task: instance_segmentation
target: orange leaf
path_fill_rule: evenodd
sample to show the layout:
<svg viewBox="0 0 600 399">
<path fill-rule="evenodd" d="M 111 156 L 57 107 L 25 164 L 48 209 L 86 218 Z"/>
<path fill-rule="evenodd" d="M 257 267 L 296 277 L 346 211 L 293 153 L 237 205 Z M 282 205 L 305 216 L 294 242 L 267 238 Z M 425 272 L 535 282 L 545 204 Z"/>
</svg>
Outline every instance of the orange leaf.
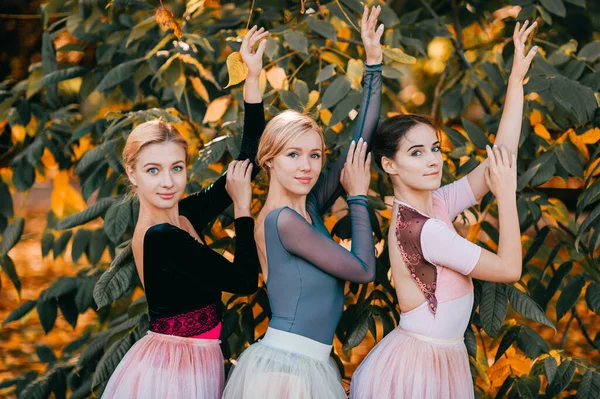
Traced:
<svg viewBox="0 0 600 399">
<path fill-rule="evenodd" d="M 195 91 L 204 101 L 208 103 L 210 100 L 209 101 L 209 96 L 206 88 L 200 79 L 200 78 L 194 76 L 190 76 L 189 79 L 190 80 Z"/>
<path fill-rule="evenodd" d="M 363 62 L 355 59 L 351 59 L 348 61 L 347 72 L 347 76 L 350 80 L 352 88 L 356 89 L 360 89 L 363 76 L 363 72 L 364 68 L 363 66 Z"/>
<path fill-rule="evenodd" d="M 227 95 L 218 98 L 211 102 L 208 107 L 206 113 L 204 117 L 203 123 L 212 122 L 218 122 L 222 116 L 223 116 L 231 102 L 231 96 Z"/>
<path fill-rule="evenodd" d="M 26 131 L 24 126 L 20 125 L 14 125 L 11 130 L 12 132 L 12 140 L 13 144 L 16 144 L 21 142 L 24 141 L 26 135 Z"/>
<path fill-rule="evenodd" d="M 240 53 L 238 52 L 233 52 L 228 56 L 227 61 L 227 68 L 229 75 L 229 82 L 225 88 L 235 85 L 245 80 L 248 73 L 248 66 L 244 63 Z"/>
<path fill-rule="evenodd" d="M 529 117 L 531 126 L 534 126 L 539 124 L 542 123 L 543 119 L 543 115 L 542 114 L 539 110 L 535 109 L 534 109 L 530 115 Z"/>
<path fill-rule="evenodd" d="M 551 137 L 548 131 L 543 124 L 539 124 L 534 127 L 534 129 L 535 133 L 539 136 L 547 140 L 551 140 Z"/>
<path fill-rule="evenodd" d="M 284 69 L 278 66 L 273 66 L 267 73 L 267 79 L 269 83 L 274 89 L 278 91 L 283 89 L 286 90 L 288 89 L 287 77 Z"/>
<path fill-rule="evenodd" d="M 169 29 L 173 29 L 174 33 L 178 39 L 181 39 L 182 35 L 181 29 L 179 25 L 175 20 L 174 14 L 169 10 L 161 6 L 156 10 L 155 17 L 156 21 L 162 29 L 168 30 Z"/>
</svg>

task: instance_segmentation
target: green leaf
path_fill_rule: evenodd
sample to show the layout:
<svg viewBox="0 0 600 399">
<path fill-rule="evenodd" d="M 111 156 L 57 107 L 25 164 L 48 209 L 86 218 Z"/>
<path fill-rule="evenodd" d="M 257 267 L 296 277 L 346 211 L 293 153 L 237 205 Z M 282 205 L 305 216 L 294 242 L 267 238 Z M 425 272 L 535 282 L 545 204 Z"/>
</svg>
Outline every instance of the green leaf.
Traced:
<svg viewBox="0 0 600 399">
<path fill-rule="evenodd" d="M 527 264 L 535 255 L 543 245 L 550 231 L 549 226 L 544 226 L 535 236 L 534 241 L 528 249 L 523 259 L 523 265 Z"/>
<path fill-rule="evenodd" d="M 79 313 L 83 313 L 91 307 L 95 307 L 93 296 L 93 292 L 96 280 L 92 278 L 86 278 L 80 285 L 75 298 L 75 303 L 79 312 Z"/>
<path fill-rule="evenodd" d="M 567 282 L 558 299 L 556 304 L 557 322 L 561 320 L 564 315 L 573 308 L 577 301 L 581 293 L 582 288 L 585 284 L 585 278 L 582 274 L 578 274 Z"/>
<path fill-rule="evenodd" d="M 532 358 L 536 358 L 543 353 L 547 353 L 550 349 L 547 344 L 545 340 L 536 332 L 529 327 L 525 325 L 521 325 L 521 329 L 517 341 L 518 348 Z"/>
<path fill-rule="evenodd" d="M 24 301 L 20 306 L 10 313 L 6 319 L 2 323 L 2 327 L 9 323 L 13 321 L 19 320 L 24 317 L 28 314 L 36 307 L 37 302 L 36 300 Z"/>
<path fill-rule="evenodd" d="M 144 20 L 143 20 L 131 29 L 131 31 L 125 45 L 126 48 L 134 41 L 145 36 L 149 30 L 156 26 L 156 20 L 154 15 L 152 15 Z"/>
<path fill-rule="evenodd" d="M 56 299 L 50 299 L 46 301 L 37 301 L 36 307 L 39 319 L 46 334 L 50 332 L 54 326 L 57 315 L 58 304 Z"/>
<path fill-rule="evenodd" d="M 71 253 L 72 261 L 77 262 L 83 254 L 88 247 L 90 239 L 91 239 L 92 235 L 91 231 L 84 228 L 80 228 L 76 233 L 72 243 Z"/>
<path fill-rule="evenodd" d="M 538 173 L 543 173 L 541 170 L 548 167 L 549 162 L 555 162 L 554 152 L 548 151 L 535 158 L 531 163 L 527 171 L 518 178 L 517 187 L 519 191 L 523 190 Z"/>
<path fill-rule="evenodd" d="M 469 325 L 466 330 L 464 335 L 465 345 L 467 349 L 468 355 L 474 358 L 478 357 L 477 356 L 477 343 L 472 327 Z"/>
<path fill-rule="evenodd" d="M 99 84 L 96 88 L 100 92 L 108 90 L 130 78 L 134 73 L 140 63 L 144 61 L 144 58 L 139 58 L 124 62 L 113 68 L 107 73 Z"/>
<path fill-rule="evenodd" d="M 495 397 L 495 399 L 500 399 L 505 398 L 508 392 L 513 386 L 515 381 L 515 377 L 512 375 L 508 375 L 501 386 L 497 393 Z"/>
<path fill-rule="evenodd" d="M 53 351 L 49 346 L 44 344 L 39 344 L 41 345 L 36 345 L 35 351 L 38 357 L 42 363 L 54 363 L 57 359 Z"/>
<path fill-rule="evenodd" d="M 55 259 L 63 253 L 72 235 L 72 231 L 68 230 L 66 231 L 65 231 L 60 235 L 58 239 L 54 240 L 53 245 L 53 255 L 54 259 Z"/>
<path fill-rule="evenodd" d="M 511 285 L 507 285 L 506 288 L 508 297 L 512 306 L 518 313 L 527 318 L 557 330 L 555 326 L 547 316 L 540 306 L 529 296 Z"/>
<path fill-rule="evenodd" d="M 594 62 L 600 58 L 600 41 L 593 41 L 589 43 L 582 47 L 578 54 L 578 57 L 590 62 Z"/>
<path fill-rule="evenodd" d="M 351 88 L 351 83 L 343 76 L 339 76 L 329 85 L 322 98 L 321 105 L 322 109 L 327 109 L 332 107 L 342 100 L 347 94 Z"/>
<path fill-rule="evenodd" d="M 344 120 L 349 117 L 350 111 L 357 108 L 361 102 L 362 97 L 362 93 L 352 90 L 345 97 L 345 98 L 336 105 L 331 118 L 329 122 L 328 126 L 332 126 Z"/>
<path fill-rule="evenodd" d="M 561 285 L 562 281 L 570 272 L 574 264 L 570 261 L 564 263 L 557 269 L 549 283 L 547 288 L 544 300 L 544 309 Z"/>
<path fill-rule="evenodd" d="M 293 85 L 295 94 L 297 95 L 302 105 L 305 106 L 308 104 L 309 96 L 309 92 L 307 84 L 303 81 L 299 79 L 295 79 Z"/>
<path fill-rule="evenodd" d="M 79 314 L 77 307 L 75 303 L 75 292 L 71 292 L 58 298 L 58 305 L 63 316 L 68 323 L 75 329 L 76 327 Z"/>
<path fill-rule="evenodd" d="M 47 75 L 57 70 L 56 52 L 51 34 L 47 31 L 42 34 L 42 49 L 41 53 L 42 57 L 42 66 L 43 74 Z M 52 105 L 58 105 L 58 92 L 56 84 L 50 84 L 46 89 L 46 100 Z"/>
<path fill-rule="evenodd" d="M 308 53 L 308 41 L 306 37 L 301 32 L 290 30 L 284 31 L 284 39 L 289 45 L 292 50 L 299 51 L 304 53 Z"/>
<path fill-rule="evenodd" d="M 481 149 L 485 149 L 489 142 L 485 134 L 478 126 L 471 122 L 463 118 L 462 117 L 462 122 L 465 129 L 469 137 L 475 146 Z"/>
<path fill-rule="evenodd" d="M 91 337 L 91 332 L 88 328 L 81 336 L 76 338 L 73 340 L 63 348 L 63 354 L 68 353 L 72 353 L 80 349 L 84 344 L 88 342 Z"/>
<path fill-rule="evenodd" d="M 558 369 L 558 365 L 556 361 L 553 357 L 549 355 L 549 356 L 544 359 L 544 363 L 545 373 L 549 384 L 551 384 L 553 381 Z"/>
<path fill-rule="evenodd" d="M 483 282 L 482 297 L 480 305 L 480 315 L 483 327 L 488 335 L 495 337 L 499 332 L 507 312 L 508 306 L 508 302 L 504 285 L 500 283 Z"/>
<path fill-rule="evenodd" d="M 5 255 L 10 250 L 14 247 L 19 240 L 22 234 L 24 227 L 25 221 L 23 217 L 17 217 L 5 230 L 2 236 L 2 244 L 0 248 L 0 252 Z"/>
<path fill-rule="evenodd" d="M 386 28 L 391 28 L 399 24 L 400 21 L 394 11 L 384 2 L 379 2 L 378 5 L 381 6 L 381 11 L 379 16 L 379 20 L 383 23 Z"/>
<path fill-rule="evenodd" d="M 580 160 L 580 156 L 578 151 L 575 147 L 569 140 L 566 140 L 558 146 L 556 153 L 558 159 L 562 166 L 572 175 L 576 177 L 583 178 L 583 167 Z"/>
<path fill-rule="evenodd" d="M 52 233 L 47 231 L 43 235 L 41 241 L 42 257 L 46 257 L 49 253 L 53 246 L 54 236 Z"/>
<path fill-rule="evenodd" d="M 111 206 L 116 199 L 117 198 L 104 198 L 99 200 L 94 204 L 89 206 L 84 210 L 76 214 L 70 216 L 58 222 L 56 228 L 60 230 L 67 229 L 84 224 L 99 217 L 104 215 Z"/>
<path fill-rule="evenodd" d="M 287 90 L 280 90 L 279 92 L 283 101 L 288 109 L 290 109 L 302 112 L 303 110 L 303 106 L 300 101 L 300 100 L 297 95 Z"/>
<path fill-rule="evenodd" d="M 573 378 L 576 370 L 576 363 L 569 360 L 564 360 L 558 367 L 556 374 L 552 381 L 546 390 L 546 396 L 550 398 L 556 396 L 566 388 Z"/>
<path fill-rule="evenodd" d="M 371 317 L 369 309 L 367 309 L 359 316 L 355 323 L 352 324 L 344 342 L 343 346 L 346 350 L 351 349 L 359 345 L 367 334 L 369 327 L 369 323 L 368 319 Z"/>
<path fill-rule="evenodd" d="M 97 264 L 101 260 L 103 252 L 108 244 L 109 239 L 102 228 L 93 232 L 89 247 L 88 258 L 92 264 Z"/>
<path fill-rule="evenodd" d="M 325 20 L 319 19 L 314 16 L 310 16 L 306 19 L 310 29 L 324 37 L 329 39 L 337 43 L 336 29 L 331 23 Z"/>
<path fill-rule="evenodd" d="M 558 16 L 563 17 L 567 16 L 566 15 L 566 8 L 562 0 L 540 0 L 540 2 L 543 6 L 546 9 L 551 13 Z"/>
<path fill-rule="evenodd" d="M 47 301 L 52 299 L 56 299 L 68 293 L 77 289 L 80 282 L 79 278 L 75 277 L 62 277 L 57 280 L 47 289 L 40 295 L 39 300 L 42 301 Z"/>
<path fill-rule="evenodd" d="M 315 83 L 318 84 L 322 82 L 327 80 L 336 75 L 335 66 L 334 64 L 329 64 L 321 70 L 317 76 Z"/>
<path fill-rule="evenodd" d="M 12 218 L 14 213 L 12 197 L 8 187 L 1 178 L 0 180 L 0 214 L 8 218 Z"/>
<path fill-rule="evenodd" d="M 104 230 L 113 243 L 118 244 L 129 226 L 131 222 L 131 200 L 125 200 L 122 202 L 113 203 L 106 213 L 104 225 Z"/>
<path fill-rule="evenodd" d="M 596 282 L 592 282 L 591 284 L 587 286 L 586 291 L 586 301 L 589 308 L 597 314 L 600 314 L 600 283 Z"/>
<path fill-rule="evenodd" d="M 115 152 L 117 145 L 121 140 L 120 137 L 115 139 L 111 139 L 88 151 L 87 151 L 79 161 L 75 169 L 75 174 L 81 175 L 88 167 L 105 158 L 109 154 L 111 154 Z"/>
<path fill-rule="evenodd" d="M 576 396 L 576 399 L 597 399 L 600 395 L 600 373 L 597 372 L 591 369 L 588 369 L 583 376 L 579 385 Z"/>
<path fill-rule="evenodd" d="M 80 66 L 76 66 L 52 72 L 44 76 L 40 83 L 40 88 L 50 84 L 53 84 L 74 78 L 83 76 L 87 73 L 87 69 Z"/>
<path fill-rule="evenodd" d="M 217 137 L 208 143 L 203 146 L 198 155 L 198 159 L 194 165 L 192 170 L 192 174 L 195 174 L 202 170 L 206 168 L 211 164 L 215 163 L 222 157 L 225 152 L 227 148 L 227 141 L 231 139 L 232 135 L 228 134 L 226 135 Z"/>
<path fill-rule="evenodd" d="M 579 6 L 583 8 L 586 8 L 586 0 L 563 0 L 565 1 L 572 4 Z"/>
<path fill-rule="evenodd" d="M 506 332 L 501 341 L 496 352 L 495 361 L 498 361 L 500 358 L 513 343 L 518 339 L 520 332 L 520 326 L 517 325 L 512 327 Z"/>
<path fill-rule="evenodd" d="M 109 269 L 104 272 L 94 287 L 93 297 L 99 309 L 110 304 L 123 296 L 130 288 L 137 272 L 133 258 L 128 258 L 119 263 L 114 262 Z"/>
<path fill-rule="evenodd" d="M 11 258 L 7 255 L 1 255 L 0 260 L 0 265 L 2 269 L 6 274 L 9 278 L 14 286 L 19 296 L 21 292 L 21 282 L 16 270 L 14 263 Z"/>
</svg>

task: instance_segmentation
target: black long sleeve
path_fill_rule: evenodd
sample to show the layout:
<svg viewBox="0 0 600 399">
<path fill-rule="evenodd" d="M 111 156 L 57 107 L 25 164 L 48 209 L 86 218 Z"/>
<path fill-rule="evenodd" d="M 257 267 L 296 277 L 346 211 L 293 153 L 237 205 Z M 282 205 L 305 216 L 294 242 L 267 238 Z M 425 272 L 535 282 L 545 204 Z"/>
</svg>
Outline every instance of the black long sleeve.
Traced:
<svg viewBox="0 0 600 399">
<path fill-rule="evenodd" d="M 190 221 L 197 232 L 202 231 L 207 224 L 231 205 L 232 201 L 225 188 L 226 182 L 226 172 L 211 185 L 200 191 L 190 195 L 179 202 L 179 213 Z M 236 160 L 243 160 L 250 159 L 253 163 L 253 168 L 252 179 L 254 179 L 259 172 L 259 168 L 256 164 L 256 156 L 260 139 L 265 127 L 265 119 L 264 117 L 263 102 L 253 104 L 245 102 L 244 126 L 240 153 Z"/>
</svg>

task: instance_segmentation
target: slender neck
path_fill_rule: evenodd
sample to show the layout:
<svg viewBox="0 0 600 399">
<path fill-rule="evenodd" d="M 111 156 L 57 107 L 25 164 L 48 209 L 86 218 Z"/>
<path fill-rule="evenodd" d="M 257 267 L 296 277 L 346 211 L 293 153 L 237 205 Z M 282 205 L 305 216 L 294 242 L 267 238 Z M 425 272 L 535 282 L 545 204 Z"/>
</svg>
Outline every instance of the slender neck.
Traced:
<svg viewBox="0 0 600 399">
<path fill-rule="evenodd" d="M 409 205 L 423 214 L 433 217 L 435 215 L 433 207 L 433 198 L 432 191 L 428 190 L 415 190 L 405 185 L 401 185 L 394 184 L 393 186 L 395 198 L 400 201 Z"/>
<path fill-rule="evenodd" d="M 151 226 L 164 223 L 168 223 L 177 227 L 181 228 L 179 216 L 178 205 L 177 203 L 171 208 L 164 209 L 153 206 L 145 201 L 140 201 L 140 208 L 138 220 L 138 223 L 143 223 L 144 225 Z"/>
<path fill-rule="evenodd" d="M 306 205 L 306 201 L 307 195 L 298 195 L 286 189 L 279 183 L 271 179 L 269 186 L 269 191 L 264 208 L 271 210 L 286 206 L 294 210 L 304 217 L 307 218 Z"/>
</svg>

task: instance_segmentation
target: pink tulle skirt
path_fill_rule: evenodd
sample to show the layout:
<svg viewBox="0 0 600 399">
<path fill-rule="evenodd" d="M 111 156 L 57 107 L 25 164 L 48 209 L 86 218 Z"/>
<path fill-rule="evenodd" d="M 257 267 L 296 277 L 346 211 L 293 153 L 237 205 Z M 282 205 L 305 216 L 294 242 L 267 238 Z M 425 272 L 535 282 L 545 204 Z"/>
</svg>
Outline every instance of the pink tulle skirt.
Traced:
<svg viewBox="0 0 600 399">
<path fill-rule="evenodd" d="M 474 390 L 467 351 L 463 340 L 441 340 L 412 333 L 396 328 L 374 347 L 355 372 L 352 379 L 350 395 L 350 399 L 380 399 L 384 398 L 429 399 L 466 399 L 474 397 Z"/>
<path fill-rule="evenodd" d="M 148 332 L 149 333 L 133 345 L 116 368 L 105 389 L 102 398 L 111 399 L 160 399 L 169 398 L 204 399 L 220 399 L 223 391 L 224 381 L 224 369 L 223 358 L 218 339 L 201 339 L 181 337 Z"/>
</svg>

